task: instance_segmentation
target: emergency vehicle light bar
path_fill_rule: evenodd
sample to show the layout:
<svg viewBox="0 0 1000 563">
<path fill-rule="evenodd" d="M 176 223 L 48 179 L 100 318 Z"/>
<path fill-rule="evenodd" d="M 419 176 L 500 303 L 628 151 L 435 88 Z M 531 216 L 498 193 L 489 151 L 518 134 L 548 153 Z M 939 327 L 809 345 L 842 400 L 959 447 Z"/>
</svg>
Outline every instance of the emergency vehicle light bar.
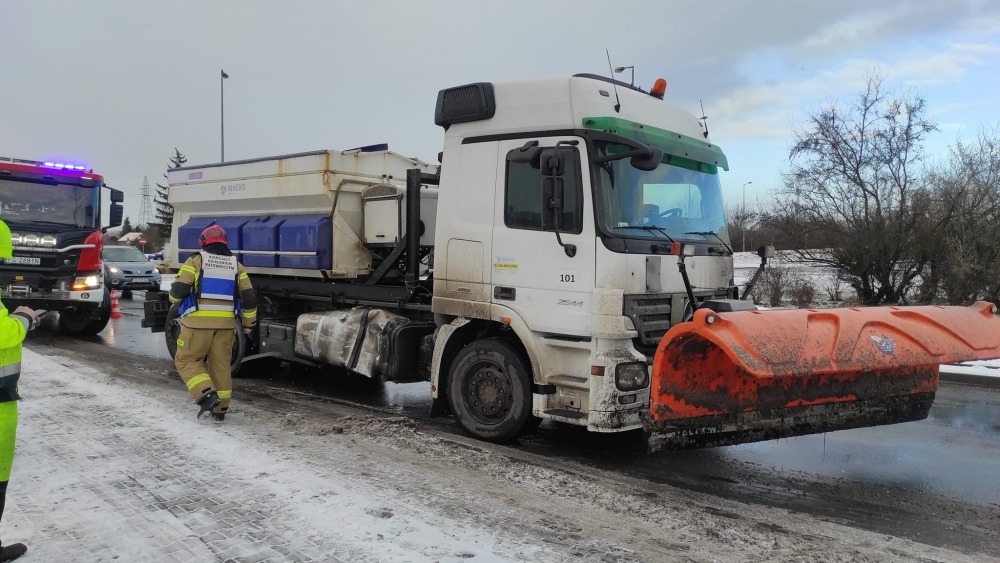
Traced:
<svg viewBox="0 0 1000 563">
<path fill-rule="evenodd" d="M 44 162 L 24 159 L 20 159 L 0 156 L 0 161 L 9 162 L 15 164 L 24 164 L 61 170 L 87 171 L 87 167 L 84 165 L 47 161 Z"/>
<path fill-rule="evenodd" d="M 44 162 L 41 166 L 59 169 L 74 170 L 79 170 L 81 171 L 86 170 L 86 166 L 60 163 L 48 162 Z"/>
</svg>

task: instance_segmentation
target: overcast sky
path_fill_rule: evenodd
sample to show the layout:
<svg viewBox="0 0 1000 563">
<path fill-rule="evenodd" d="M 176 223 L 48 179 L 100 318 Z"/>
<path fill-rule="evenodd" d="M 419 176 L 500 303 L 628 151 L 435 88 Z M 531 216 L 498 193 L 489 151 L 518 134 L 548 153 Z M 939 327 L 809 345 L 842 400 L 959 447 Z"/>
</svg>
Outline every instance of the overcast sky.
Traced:
<svg viewBox="0 0 1000 563">
<path fill-rule="evenodd" d="M 188 157 L 188 165 L 220 162 L 220 69 L 225 69 L 225 160 L 388 142 L 391 150 L 435 163 L 443 132 L 433 124 L 434 101 L 440 88 L 472 82 L 564 76 L 582 72 L 608 74 L 607 48 L 614 66 L 634 65 L 636 83 L 646 88 L 659 76 L 669 80 L 666 99 L 700 115 L 703 101 L 712 140 L 726 151 L 732 169 L 722 177 L 730 203 L 739 203 L 745 182 L 748 206 L 778 183 L 786 165 L 792 129 L 827 102 L 853 100 L 875 68 L 891 91 L 913 90 L 926 99 L 930 116 L 941 128 L 928 145 L 932 156 L 945 158 L 947 145 L 1000 122 L 997 98 L 1000 63 L 1000 2 L 992 0 L 840 0 L 836 2 L 761 0 L 539 1 L 271 1 L 1 0 L 0 5 L 0 77 L 0 155 L 40 160 L 61 159 L 85 163 L 127 195 L 126 212 L 136 224 L 141 218 L 141 187 L 146 176 L 154 193 L 176 147 Z"/>
</svg>

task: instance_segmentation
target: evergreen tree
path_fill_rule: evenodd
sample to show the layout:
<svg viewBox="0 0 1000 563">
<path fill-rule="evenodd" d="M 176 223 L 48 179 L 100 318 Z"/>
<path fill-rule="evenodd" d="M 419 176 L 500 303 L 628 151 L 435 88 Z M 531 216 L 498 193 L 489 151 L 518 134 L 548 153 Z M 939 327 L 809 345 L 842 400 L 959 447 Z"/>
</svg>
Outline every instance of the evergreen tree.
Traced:
<svg viewBox="0 0 1000 563">
<path fill-rule="evenodd" d="M 124 220 L 123 224 L 121 228 L 121 233 L 122 235 L 130 233 L 135 230 L 131 224 L 130 219 L 127 215 Z"/>
<path fill-rule="evenodd" d="M 156 207 L 155 214 L 157 219 L 156 223 L 163 238 L 167 238 L 170 234 L 174 211 L 172 206 L 167 202 L 168 186 L 157 183 L 156 185 L 157 189 L 154 201 Z M 169 168 L 177 168 L 183 166 L 187 159 L 175 146 L 175 155 L 169 159 L 170 163 Z M 167 178 L 166 173 L 163 178 Z"/>
</svg>

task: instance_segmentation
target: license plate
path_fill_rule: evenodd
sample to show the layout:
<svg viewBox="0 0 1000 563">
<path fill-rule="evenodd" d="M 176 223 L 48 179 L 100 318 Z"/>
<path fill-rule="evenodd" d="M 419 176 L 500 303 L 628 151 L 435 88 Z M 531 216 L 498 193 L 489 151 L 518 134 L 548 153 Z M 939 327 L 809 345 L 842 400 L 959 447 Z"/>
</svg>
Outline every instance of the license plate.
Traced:
<svg viewBox="0 0 1000 563">
<path fill-rule="evenodd" d="M 7 264 L 34 265 L 41 265 L 41 258 L 37 257 L 18 257 L 14 257 L 5 259 L 4 262 Z"/>
</svg>

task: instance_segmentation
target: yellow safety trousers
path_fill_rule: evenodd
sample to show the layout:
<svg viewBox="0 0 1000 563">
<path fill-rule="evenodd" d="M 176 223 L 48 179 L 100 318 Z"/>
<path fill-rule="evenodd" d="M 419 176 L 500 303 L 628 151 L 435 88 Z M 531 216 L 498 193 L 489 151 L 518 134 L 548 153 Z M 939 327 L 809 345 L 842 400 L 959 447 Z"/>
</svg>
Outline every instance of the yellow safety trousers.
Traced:
<svg viewBox="0 0 1000 563">
<path fill-rule="evenodd" d="M 175 356 L 175 365 L 182 379 L 185 383 L 192 397 L 196 402 L 208 391 L 215 390 L 222 402 L 213 410 L 214 414 L 227 412 L 232 394 L 232 380 L 230 368 L 235 333 L 233 328 L 223 329 L 206 329 L 192 328 L 182 325 L 177 341 L 177 348 Z"/>
</svg>

